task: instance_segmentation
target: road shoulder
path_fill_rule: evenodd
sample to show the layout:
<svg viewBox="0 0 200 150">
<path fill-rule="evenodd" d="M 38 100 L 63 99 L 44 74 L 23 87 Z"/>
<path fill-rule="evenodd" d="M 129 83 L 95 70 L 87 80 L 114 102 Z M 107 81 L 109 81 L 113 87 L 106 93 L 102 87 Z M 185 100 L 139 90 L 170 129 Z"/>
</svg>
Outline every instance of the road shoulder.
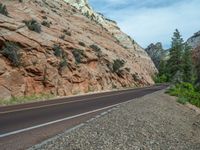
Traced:
<svg viewBox="0 0 200 150">
<path fill-rule="evenodd" d="M 66 132 L 40 144 L 33 147 L 31 149 L 63 149 L 71 150 L 78 149 L 85 150 L 100 149 L 104 150 L 119 149 L 181 149 L 200 150 L 200 114 L 189 107 L 177 103 L 175 97 L 172 97 L 166 94 L 164 94 L 164 90 L 162 90 L 134 100 L 128 103 L 122 104 L 117 108 L 91 121 L 87 122 L 82 126 L 71 131 L 66 131 Z"/>
</svg>

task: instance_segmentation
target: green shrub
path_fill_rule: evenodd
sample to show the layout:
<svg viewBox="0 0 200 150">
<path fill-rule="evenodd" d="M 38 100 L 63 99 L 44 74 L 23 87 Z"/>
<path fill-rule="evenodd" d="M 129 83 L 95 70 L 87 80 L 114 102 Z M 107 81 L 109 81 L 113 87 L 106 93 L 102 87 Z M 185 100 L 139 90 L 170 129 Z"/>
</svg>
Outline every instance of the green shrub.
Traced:
<svg viewBox="0 0 200 150">
<path fill-rule="evenodd" d="M 50 22 L 46 21 L 43 21 L 41 24 L 44 26 L 48 27 L 49 29 L 50 27 Z"/>
<path fill-rule="evenodd" d="M 47 20 L 47 16 L 42 16 L 43 19 Z"/>
<path fill-rule="evenodd" d="M 67 60 L 66 58 L 63 58 L 60 63 L 59 65 L 59 69 L 61 69 L 67 66 L 68 65 Z"/>
<path fill-rule="evenodd" d="M 181 103 L 182 104 L 186 104 L 188 102 L 187 98 L 183 97 L 178 97 L 177 102 Z"/>
<path fill-rule="evenodd" d="M 167 92 L 168 93 L 173 96 L 176 96 L 180 98 L 181 99 L 185 98 L 185 100 L 186 98 L 188 102 L 199 107 L 200 107 L 200 93 L 196 90 L 192 84 L 183 82 L 184 83 L 177 84 L 171 87 Z M 179 101 L 181 101 L 180 99 Z"/>
<path fill-rule="evenodd" d="M 25 20 L 24 22 L 28 28 L 29 30 L 39 33 L 41 32 L 41 26 L 36 20 L 32 19 L 27 21 Z"/>
<path fill-rule="evenodd" d="M 92 44 L 94 45 L 90 45 L 90 48 L 94 50 L 97 56 L 100 57 L 102 54 L 101 48 L 100 48 L 96 45 Z"/>
<path fill-rule="evenodd" d="M 154 78 L 155 83 L 166 83 L 168 80 L 167 76 L 164 74 L 162 75 L 156 75 Z"/>
<path fill-rule="evenodd" d="M 19 52 L 19 48 L 17 44 L 13 42 L 5 42 L 2 50 L 0 51 L 2 55 L 9 59 L 13 65 L 18 67 L 21 63 L 21 56 Z"/>
<path fill-rule="evenodd" d="M 86 46 L 85 43 L 80 41 L 79 44 L 80 45 L 84 47 Z"/>
<path fill-rule="evenodd" d="M 6 16 L 8 16 L 8 12 L 5 4 L 4 6 L 1 2 L 0 5 L 0 13 Z"/>
<path fill-rule="evenodd" d="M 124 66 L 125 62 L 124 60 L 116 59 L 115 61 L 114 59 L 113 68 L 113 72 L 117 73 L 117 71 L 118 73 L 123 66 Z"/>
<path fill-rule="evenodd" d="M 69 36 L 71 36 L 71 32 L 65 29 L 64 28 L 63 33 Z"/>
<path fill-rule="evenodd" d="M 60 45 L 55 44 L 53 45 L 54 55 L 57 57 L 63 57 L 63 52 L 64 54 L 62 47 L 61 49 Z"/>
<path fill-rule="evenodd" d="M 72 54 L 73 54 L 76 61 L 76 63 L 81 63 L 83 58 L 84 58 L 84 51 L 79 49 L 73 49 Z"/>
<path fill-rule="evenodd" d="M 24 0 L 19 0 L 20 3 L 24 2 L 22 1 Z"/>
<path fill-rule="evenodd" d="M 61 35 L 59 38 L 63 40 L 65 39 L 65 35 Z"/>
</svg>

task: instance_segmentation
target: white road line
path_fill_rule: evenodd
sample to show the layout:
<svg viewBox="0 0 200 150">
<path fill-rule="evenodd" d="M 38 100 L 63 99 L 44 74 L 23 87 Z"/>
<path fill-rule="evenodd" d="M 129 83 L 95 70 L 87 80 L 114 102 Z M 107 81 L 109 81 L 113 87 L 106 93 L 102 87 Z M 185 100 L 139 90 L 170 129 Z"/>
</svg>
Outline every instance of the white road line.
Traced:
<svg viewBox="0 0 200 150">
<path fill-rule="evenodd" d="M 134 91 L 128 91 L 126 92 L 115 94 L 114 94 L 103 96 L 96 97 L 92 98 L 88 98 L 79 100 L 71 101 L 59 103 L 46 105 L 33 107 L 27 108 L 19 109 L 8 111 L 0 112 L 0 114 L 3 114 L 16 112 L 28 110 L 36 109 L 48 107 L 53 106 L 61 105 L 71 103 L 79 102 L 88 100 L 92 100 L 100 98 L 113 96 L 117 95 L 121 95 L 126 93 L 130 93 Z"/>
<path fill-rule="evenodd" d="M 69 117 L 68 117 L 61 119 L 53 121 L 38 125 L 22 129 L 10 132 L 3 134 L 0 135 L 0 138 L 2 138 L 16 134 L 22 133 L 23 132 L 28 131 L 42 127 L 50 125 L 64 121 L 65 121 L 79 117 L 90 114 L 96 112 L 107 109 L 117 106 L 124 103 L 127 103 L 133 100 L 132 98 L 131 100 L 125 101 L 127 102 L 123 102 L 116 104 L 112 105 L 98 109 L 90 111 L 80 114 Z"/>
<path fill-rule="evenodd" d="M 20 133 L 31 130 L 42 127 L 53 124 L 64 121 L 76 118 L 82 116 L 92 113 L 106 109 L 117 106 L 118 105 L 120 104 L 116 104 L 114 105 L 113 105 L 102 108 L 87 112 L 80 114 L 65 118 L 49 122 L 42 124 L 27 128 L 18 130 L 16 131 L 11 132 L 0 135 L 0 138 L 6 137 L 12 135 Z"/>
</svg>

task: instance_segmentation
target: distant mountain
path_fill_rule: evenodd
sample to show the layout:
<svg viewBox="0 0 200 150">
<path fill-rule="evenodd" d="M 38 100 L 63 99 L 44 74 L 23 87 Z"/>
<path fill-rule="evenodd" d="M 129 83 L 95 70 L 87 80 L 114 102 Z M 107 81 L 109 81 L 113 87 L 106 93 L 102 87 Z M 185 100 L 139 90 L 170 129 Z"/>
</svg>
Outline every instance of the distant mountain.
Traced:
<svg viewBox="0 0 200 150">
<path fill-rule="evenodd" d="M 145 50 L 151 58 L 157 68 L 159 69 L 159 65 L 161 60 L 167 59 L 167 57 L 169 52 L 168 50 L 164 50 L 161 42 L 159 42 L 155 44 L 151 43 Z"/>
</svg>

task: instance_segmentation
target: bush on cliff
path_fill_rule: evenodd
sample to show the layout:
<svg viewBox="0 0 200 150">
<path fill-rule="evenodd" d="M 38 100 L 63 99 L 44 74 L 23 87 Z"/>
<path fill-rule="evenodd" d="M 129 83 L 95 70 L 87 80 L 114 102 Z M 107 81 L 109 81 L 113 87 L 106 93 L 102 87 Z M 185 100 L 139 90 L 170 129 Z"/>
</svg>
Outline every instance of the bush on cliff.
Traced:
<svg viewBox="0 0 200 150">
<path fill-rule="evenodd" d="M 17 44 L 13 42 L 5 42 L 3 48 L 0 52 L 3 56 L 9 59 L 12 64 L 13 65 L 17 67 L 21 64 L 21 54 L 19 52 L 19 48 Z"/>
<path fill-rule="evenodd" d="M 36 20 L 32 19 L 30 20 L 26 21 L 28 20 L 22 21 L 25 23 L 29 30 L 39 33 L 42 31 L 41 28 L 41 26 Z"/>
<path fill-rule="evenodd" d="M 112 66 L 113 72 L 115 72 L 116 73 L 120 71 L 120 69 L 124 66 L 125 62 L 124 60 L 116 59 L 115 61 L 114 59 L 113 68 Z"/>
<path fill-rule="evenodd" d="M 72 53 L 74 56 L 76 63 L 81 63 L 83 58 L 84 58 L 84 51 L 80 49 L 73 49 Z"/>
<path fill-rule="evenodd" d="M 1 3 L 0 4 L 0 13 L 6 16 L 8 16 L 8 12 L 6 6 Z"/>
</svg>

